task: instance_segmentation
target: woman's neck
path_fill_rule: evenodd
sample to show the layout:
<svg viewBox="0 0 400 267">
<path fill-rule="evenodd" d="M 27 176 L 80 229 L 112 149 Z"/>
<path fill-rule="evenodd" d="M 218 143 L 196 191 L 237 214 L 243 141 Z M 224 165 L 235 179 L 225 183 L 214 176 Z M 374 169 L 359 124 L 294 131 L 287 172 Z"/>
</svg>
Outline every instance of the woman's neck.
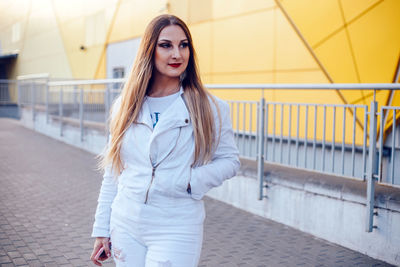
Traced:
<svg viewBox="0 0 400 267">
<path fill-rule="evenodd" d="M 148 95 L 152 97 L 161 97 L 173 94 L 178 92 L 180 88 L 180 80 L 179 78 L 159 77 L 155 76 L 150 86 L 150 89 Z"/>
</svg>

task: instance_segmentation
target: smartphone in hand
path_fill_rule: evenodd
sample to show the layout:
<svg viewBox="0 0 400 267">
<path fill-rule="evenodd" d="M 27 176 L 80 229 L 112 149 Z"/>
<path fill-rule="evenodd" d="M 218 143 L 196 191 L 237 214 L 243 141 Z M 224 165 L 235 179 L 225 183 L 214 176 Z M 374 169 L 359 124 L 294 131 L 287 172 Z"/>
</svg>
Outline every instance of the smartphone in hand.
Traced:
<svg viewBox="0 0 400 267">
<path fill-rule="evenodd" d="M 98 251 L 95 256 L 95 260 L 102 261 L 106 260 L 107 258 L 108 260 L 108 256 L 107 256 L 103 246 L 98 250 Z M 109 243 L 109 246 L 111 252 L 111 243 Z"/>
</svg>

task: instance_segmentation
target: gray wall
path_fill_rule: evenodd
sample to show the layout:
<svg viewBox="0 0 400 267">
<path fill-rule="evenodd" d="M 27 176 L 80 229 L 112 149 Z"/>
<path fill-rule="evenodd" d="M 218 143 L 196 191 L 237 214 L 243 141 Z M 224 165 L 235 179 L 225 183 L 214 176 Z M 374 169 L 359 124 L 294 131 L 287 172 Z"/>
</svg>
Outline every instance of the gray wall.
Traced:
<svg viewBox="0 0 400 267">
<path fill-rule="evenodd" d="M 125 67 L 125 76 L 126 78 L 131 69 L 133 62 L 135 58 L 140 44 L 141 38 L 136 38 L 130 40 L 114 43 L 109 44 L 107 47 L 106 61 L 107 71 L 107 78 L 113 78 L 113 68 L 118 67 Z"/>
</svg>

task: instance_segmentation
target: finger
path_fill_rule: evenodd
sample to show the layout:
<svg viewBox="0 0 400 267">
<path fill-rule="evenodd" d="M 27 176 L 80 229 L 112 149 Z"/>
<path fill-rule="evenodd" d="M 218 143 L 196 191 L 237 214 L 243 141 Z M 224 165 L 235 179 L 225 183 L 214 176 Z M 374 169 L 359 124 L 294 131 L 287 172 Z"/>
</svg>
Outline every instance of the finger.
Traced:
<svg viewBox="0 0 400 267">
<path fill-rule="evenodd" d="M 102 266 L 102 264 L 98 261 L 95 259 L 96 251 L 95 253 L 95 249 L 92 253 L 91 257 L 90 258 L 93 263 L 98 266 Z"/>
<path fill-rule="evenodd" d="M 111 255 L 111 253 L 109 244 L 109 240 L 105 240 L 107 241 L 103 243 L 103 246 L 106 254 L 109 258 Z"/>
<path fill-rule="evenodd" d="M 103 266 L 101 264 L 96 257 L 96 255 L 99 250 L 102 247 L 102 243 L 97 241 L 97 239 L 94 244 L 94 247 L 91 255 L 90 258 L 93 263 L 99 266 Z"/>
</svg>

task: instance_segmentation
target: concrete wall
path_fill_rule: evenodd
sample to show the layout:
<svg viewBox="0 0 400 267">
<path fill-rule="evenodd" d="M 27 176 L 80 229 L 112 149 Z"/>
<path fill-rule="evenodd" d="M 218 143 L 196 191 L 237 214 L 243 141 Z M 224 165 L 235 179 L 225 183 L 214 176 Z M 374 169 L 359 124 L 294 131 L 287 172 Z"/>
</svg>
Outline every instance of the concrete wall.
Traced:
<svg viewBox="0 0 400 267">
<path fill-rule="evenodd" d="M 259 184 L 256 178 L 256 162 L 248 160 L 242 160 L 242 167 L 239 175 L 225 182 L 222 186 L 211 190 L 208 196 L 230 204 L 236 207 L 269 219 L 282 223 L 326 240 L 360 252 L 395 265 L 400 265 L 400 187 L 380 185 L 376 185 L 375 206 L 378 215 L 374 217 L 374 224 L 378 227 L 371 233 L 366 233 L 366 183 L 362 181 L 297 169 L 270 164 L 265 164 L 265 176 L 268 187 L 264 192 L 266 196 L 262 201 L 257 200 L 259 189 Z M 96 154 L 101 152 L 106 142 L 104 131 L 85 128 L 84 133 L 84 141 L 80 141 L 80 128 L 64 123 L 63 136 L 60 136 L 60 126 L 59 121 L 50 119 L 50 123 L 46 123 L 45 113 L 37 112 L 33 121 L 31 109 L 21 109 L 21 120 L 22 124 L 46 135 Z"/>
<path fill-rule="evenodd" d="M 51 115 L 48 123 L 46 122 L 46 118 L 45 113 L 39 112 L 35 112 L 34 120 L 33 117 L 32 110 L 29 108 L 24 108 L 20 110 L 20 121 L 25 127 L 30 128 L 36 131 L 66 143 L 85 150 L 95 154 L 101 153 L 107 141 L 106 137 L 105 130 L 99 129 L 95 129 L 91 127 L 84 127 L 83 141 L 81 141 L 81 132 L 79 126 L 75 125 L 75 126 L 68 123 L 63 123 L 62 132 L 61 136 L 60 123 L 57 119 L 52 119 Z"/>
<path fill-rule="evenodd" d="M 208 194 L 209 196 L 260 216 L 282 223 L 326 240 L 360 252 L 370 256 L 393 264 L 400 265 L 400 188 L 380 185 L 376 185 L 375 202 L 375 210 L 379 213 L 374 218 L 374 224 L 378 227 L 371 233 L 366 233 L 366 183 L 362 181 L 284 167 L 272 164 L 265 164 L 265 175 L 268 187 L 265 191 L 266 198 L 261 201 L 257 200 L 260 185 L 255 177 L 255 162 L 242 160 L 241 173 L 236 177 L 225 182 L 221 187 L 212 189 Z"/>
</svg>

